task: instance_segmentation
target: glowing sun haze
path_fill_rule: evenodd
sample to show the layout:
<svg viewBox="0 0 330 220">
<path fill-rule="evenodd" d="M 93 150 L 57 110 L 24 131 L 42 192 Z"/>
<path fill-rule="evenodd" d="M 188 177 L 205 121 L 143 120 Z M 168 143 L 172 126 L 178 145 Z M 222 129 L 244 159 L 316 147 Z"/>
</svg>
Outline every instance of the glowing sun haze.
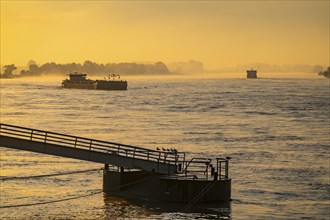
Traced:
<svg viewBox="0 0 330 220">
<path fill-rule="evenodd" d="M 61 63 L 82 62 L 89 60 L 102 63 L 115 62 L 152 62 L 161 61 L 165 62 L 186 61 L 191 59 L 203 62 L 206 69 L 213 69 L 251 63 L 260 62 L 274 64 L 313 64 L 329 65 L 329 1 L 167 1 L 24 1 L 1 1 L 1 65 L 14 63 L 18 65 L 26 65 L 29 60 L 33 59 L 39 63 L 54 62 Z"/>
</svg>

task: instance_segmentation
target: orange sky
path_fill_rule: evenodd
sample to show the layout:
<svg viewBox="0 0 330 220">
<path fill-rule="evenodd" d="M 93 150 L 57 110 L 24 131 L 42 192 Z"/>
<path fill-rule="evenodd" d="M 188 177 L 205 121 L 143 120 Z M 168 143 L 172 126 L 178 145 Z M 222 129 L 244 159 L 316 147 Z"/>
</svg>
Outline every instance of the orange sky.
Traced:
<svg viewBox="0 0 330 220">
<path fill-rule="evenodd" d="M 172 1 L 30 1 L 1 1 L 1 66 L 13 63 L 17 65 L 26 65 L 29 60 L 34 60 L 41 64 L 53 61 L 58 63 L 81 62 L 88 60 L 105 63 L 112 62 L 150 62 L 161 61 L 166 62 L 197 60 L 203 62 L 206 69 L 214 69 L 258 62 L 274 64 L 314 64 L 329 65 L 329 1 Z"/>
</svg>

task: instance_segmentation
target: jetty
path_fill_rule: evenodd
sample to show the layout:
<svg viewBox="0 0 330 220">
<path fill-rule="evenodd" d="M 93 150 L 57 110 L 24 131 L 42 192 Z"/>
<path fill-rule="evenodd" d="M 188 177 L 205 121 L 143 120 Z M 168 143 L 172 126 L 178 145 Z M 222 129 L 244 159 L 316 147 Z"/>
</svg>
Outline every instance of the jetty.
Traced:
<svg viewBox="0 0 330 220">
<path fill-rule="evenodd" d="M 155 150 L 129 145 L 58 133 L 1 123 L 0 126 L 0 147 L 29 151 L 44 154 L 69 158 L 104 164 L 103 177 L 103 191 L 108 194 L 140 198 L 144 199 L 162 201 L 189 202 L 189 201 L 202 202 L 208 202 L 229 201 L 231 198 L 231 180 L 229 177 L 229 158 L 217 157 L 215 159 L 207 158 L 187 158 L 186 153 L 172 149 L 156 148 Z"/>
</svg>

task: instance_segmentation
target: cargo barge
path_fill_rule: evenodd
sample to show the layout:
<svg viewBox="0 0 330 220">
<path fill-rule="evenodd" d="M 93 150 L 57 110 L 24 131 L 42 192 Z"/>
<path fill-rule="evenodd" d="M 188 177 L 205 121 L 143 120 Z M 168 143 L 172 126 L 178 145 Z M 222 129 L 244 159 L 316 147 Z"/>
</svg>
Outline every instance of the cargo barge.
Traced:
<svg viewBox="0 0 330 220">
<path fill-rule="evenodd" d="M 257 78 L 257 70 L 256 70 L 250 69 L 252 70 L 247 70 L 247 78 Z"/>
<path fill-rule="evenodd" d="M 85 89 L 98 90 L 127 90 L 127 81 L 125 81 L 119 80 L 121 76 L 113 74 L 108 76 L 108 81 L 107 79 L 101 80 L 94 80 L 88 79 L 86 78 L 87 74 L 80 73 L 76 72 L 69 74 L 69 79 L 67 79 L 63 80 L 62 85 L 63 88 Z"/>
</svg>

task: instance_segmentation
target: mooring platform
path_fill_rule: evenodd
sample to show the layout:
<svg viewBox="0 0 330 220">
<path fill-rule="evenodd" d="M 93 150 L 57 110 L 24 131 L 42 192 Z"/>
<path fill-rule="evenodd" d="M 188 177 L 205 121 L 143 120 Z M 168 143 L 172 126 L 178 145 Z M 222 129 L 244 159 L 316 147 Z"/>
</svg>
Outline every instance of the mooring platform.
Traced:
<svg viewBox="0 0 330 220">
<path fill-rule="evenodd" d="M 231 197 L 231 180 L 228 175 L 229 169 L 229 158 L 223 158 L 219 157 L 215 158 L 216 165 L 212 165 L 212 159 L 206 158 L 186 158 L 186 154 L 173 149 L 155 150 L 139 147 L 69 135 L 1 123 L 0 126 L 0 146 L 4 147 L 69 158 L 82 160 L 104 164 L 103 183 L 103 189 L 105 193 L 135 197 L 154 200 L 185 202 L 193 200 L 197 202 L 230 201 Z"/>
</svg>

